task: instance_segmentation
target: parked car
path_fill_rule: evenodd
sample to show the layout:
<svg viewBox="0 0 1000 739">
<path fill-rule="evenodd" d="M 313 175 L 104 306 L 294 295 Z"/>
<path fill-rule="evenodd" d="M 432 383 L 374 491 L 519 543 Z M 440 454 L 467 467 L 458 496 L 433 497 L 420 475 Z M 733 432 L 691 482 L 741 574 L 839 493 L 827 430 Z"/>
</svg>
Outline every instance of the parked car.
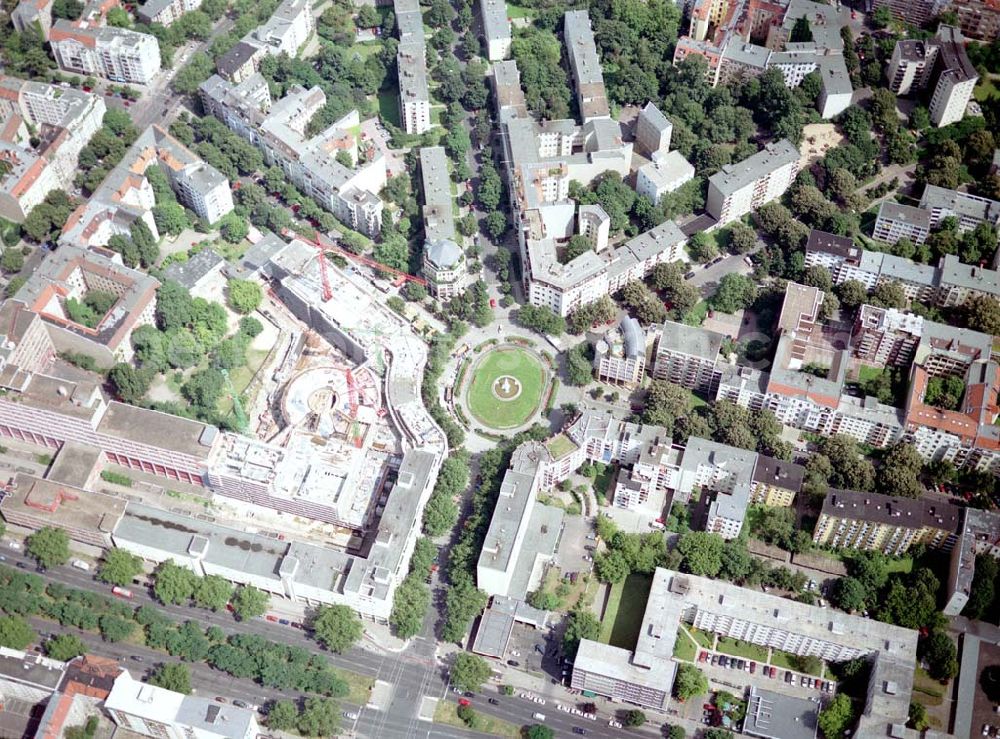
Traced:
<svg viewBox="0 0 1000 739">
<path fill-rule="evenodd" d="M 354 712 L 350 711 L 346 711 L 343 713 L 343 717 L 349 720 L 354 721 L 358 720 L 358 714 Z"/>
<path fill-rule="evenodd" d="M 507 663 L 510 666 L 515 667 L 519 667 L 520 665 L 521 664 L 517 661 L 513 660 L 508 660 Z"/>
<path fill-rule="evenodd" d="M 586 730 L 580 727 L 573 727 L 572 730 L 574 734 L 580 735 L 584 735 L 586 734 Z"/>
<path fill-rule="evenodd" d="M 466 698 L 462 697 L 464 698 L 460 698 L 458 702 L 460 706 L 469 706 L 471 702 Z"/>
<path fill-rule="evenodd" d="M 491 705 L 499 705 L 499 701 L 495 698 L 489 698 L 488 701 Z"/>
</svg>

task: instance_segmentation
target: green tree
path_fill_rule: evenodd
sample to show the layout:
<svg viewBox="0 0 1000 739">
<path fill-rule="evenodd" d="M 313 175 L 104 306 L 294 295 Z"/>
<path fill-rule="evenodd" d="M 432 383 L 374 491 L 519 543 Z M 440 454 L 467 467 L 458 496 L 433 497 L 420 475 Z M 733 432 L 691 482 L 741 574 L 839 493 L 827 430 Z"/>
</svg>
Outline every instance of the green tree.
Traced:
<svg viewBox="0 0 1000 739">
<path fill-rule="evenodd" d="M 43 646 L 46 655 L 55 660 L 62 661 L 68 661 L 87 652 L 87 648 L 83 643 L 78 636 L 71 634 L 60 634 L 46 641 Z"/>
<path fill-rule="evenodd" d="M 840 739 L 851 726 L 854 720 L 854 710 L 850 699 L 845 693 L 838 693 L 835 697 L 820 713 L 818 719 L 818 726 L 826 739 Z"/>
<path fill-rule="evenodd" d="M 182 206 L 175 202 L 157 204 L 152 209 L 155 224 L 159 233 L 174 236 L 178 235 L 190 226 L 189 220 Z"/>
<path fill-rule="evenodd" d="M 195 605 L 217 611 L 224 609 L 232 596 L 234 588 L 228 580 L 217 575 L 209 575 L 198 579 L 194 594 Z"/>
<path fill-rule="evenodd" d="M 693 697 L 706 694 L 708 690 L 708 682 L 701 670 L 694 666 L 686 663 L 682 663 L 678 666 L 673 688 L 675 696 L 682 701 L 686 701 Z"/>
<path fill-rule="evenodd" d="M 392 611 L 390 615 L 390 624 L 398 638 L 406 640 L 416 635 L 420 632 L 427 609 L 430 604 L 430 591 L 421 580 L 421 575 L 414 573 L 403 580 L 394 594 Z"/>
<path fill-rule="evenodd" d="M 454 659 L 450 673 L 450 683 L 464 691 L 476 692 L 481 689 L 482 684 L 488 680 L 491 674 L 490 665 L 481 657 L 468 652 L 460 652 Z"/>
<path fill-rule="evenodd" d="M 676 547 L 682 557 L 681 566 L 685 571 L 695 575 L 713 577 L 717 576 L 722 567 L 722 553 L 724 546 L 724 540 L 716 534 L 705 532 L 691 532 L 681 536 Z"/>
<path fill-rule="evenodd" d="M 234 244 L 239 243 L 245 239 L 249 232 L 249 225 L 246 218 L 241 217 L 234 211 L 224 216 L 219 225 L 221 237 L 229 243 Z"/>
<path fill-rule="evenodd" d="M 65 531 L 61 529 L 50 527 L 43 527 L 26 538 L 26 550 L 29 555 L 36 560 L 40 567 L 47 569 L 66 564 L 70 559 L 69 538 Z"/>
<path fill-rule="evenodd" d="M 143 369 L 137 369 L 126 363 L 118 363 L 109 371 L 108 380 L 114 392 L 123 402 L 134 405 L 139 404 L 149 390 L 151 379 L 150 374 Z"/>
<path fill-rule="evenodd" d="M 836 581 L 831 600 L 841 609 L 848 612 L 859 612 L 865 610 L 869 593 L 859 579 L 852 577 L 845 577 Z"/>
<path fill-rule="evenodd" d="M 577 607 L 567 616 L 567 624 L 563 638 L 563 652 L 567 657 L 574 658 L 581 639 L 596 640 L 600 637 L 601 624 L 589 610 Z"/>
<path fill-rule="evenodd" d="M 585 343 L 572 346 L 566 354 L 566 366 L 567 380 L 568 384 L 575 386 L 584 386 L 590 383 L 593 378 L 593 370 L 591 361 L 587 357 L 588 345 Z"/>
<path fill-rule="evenodd" d="M 928 666 L 928 674 L 935 679 L 944 682 L 954 677 L 958 672 L 957 650 L 953 641 L 944 630 L 939 629 L 932 632 L 929 636 L 922 640 L 919 650 Z"/>
<path fill-rule="evenodd" d="M 726 313 L 733 313 L 741 309 L 749 308 L 757 296 L 757 287 L 751 278 L 737 273 L 727 273 L 720 280 L 718 289 L 710 301 L 714 308 Z"/>
<path fill-rule="evenodd" d="M 6 616 L 0 618 L 0 646 L 6 647 L 17 650 L 22 650 L 36 641 L 36 635 L 27 622 L 21 616 Z"/>
<path fill-rule="evenodd" d="M 263 298 L 263 294 L 260 284 L 254 281 L 239 279 L 229 279 L 227 294 L 229 304 L 232 309 L 243 314 L 249 314 L 258 308 Z"/>
<path fill-rule="evenodd" d="M 179 662 L 163 663 L 152 674 L 148 681 L 152 685 L 186 695 L 191 693 L 190 671 L 187 665 Z"/>
<path fill-rule="evenodd" d="M 980 295 L 971 297 L 965 304 L 966 321 L 971 329 L 996 335 L 1000 333 L 1000 302 L 989 296 Z"/>
<path fill-rule="evenodd" d="M 175 564 L 171 559 L 160 564 L 155 570 L 153 591 L 155 596 L 161 603 L 169 605 L 186 605 L 191 599 L 198 584 L 198 576 L 187 568 Z"/>
<path fill-rule="evenodd" d="M 11 248 L 6 248 L 0 258 L 0 268 L 9 273 L 15 273 L 20 271 L 24 265 L 24 257 L 19 249 Z"/>
<path fill-rule="evenodd" d="M 98 579 L 107 583 L 119 586 L 125 586 L 130 585 L 135 577 L 142 573 L 143 569 L 141 558 L 123 549 L 113 548 L 105 551 L 98 573 Z"/>
<path fill-rule="evenodd" d="M 879 470 L 877 485 L 879 492 L 888 495 L 912 498 L 919 498 L 924 490 L 917 477 L 921 472 L 923 465 L 923 459 L 912 444 L 906 443 L 899 443 L 889 449 Z"/>
<path fill-rule="evenodd" d="M 305 700 L 303 708 L 296 725 L 298 732 L 304 736 L 311 737 L 327 737 L 335 734 L 339 724 L 339 713 L 336 702 L 324 698 L 310 697 Z"/>
<path fill-rule="evenodd" d="M 606 552 L 599 553 L 594 562 L 595 568 L 595 572 L 600 580 L 611 583 L 615 583 L 622 582 L 630 574 L 631 570 L 628 561 L 625 556 L 621 551 L 616 549 Z"/>
<path fill-rule="evenodd" d="M 909 707 L 908 716 L 908 726 L 918 731 L 924 731 L 930 727 L 930 723 L 928 717 L 926 709 L 922 704 L 915 702 L 911 702 Z"/>
<path fill-rule="evenodd" d="M 565 320 L 560 316 L 554 313 L 550 308 L 530 305 L 521 306 L 517 314 L 517 321 L 522 325 L 539 333 L 558 336 L 565 332 Z"/>
<path fill-rule="evenodd" d="M 111 7 L 106 14 L 106 22 L 108 26 L 123 28 L 131 28 L 132 22 L 128 13 L 124 8 L 118 7 Z"/>
<path fill-rule="evenodd" d="M 373 6 L 363 5 L 359 10 L 357 15 L 356 22 L 359 28 L 373 28 L 379 25 L 381 21 L 380 16 Z"/>
<path fill-rule="evenodd" d="M 682 726 L 676 725 L 672 725 L 669 729 L 666 739 L 686 739 L 686 733 Z"/>
<path fill-rule="evenodd" d="M 632 709 L 625 714 L 624 721 L 625 726 L 637 728 L 643 726 L 647 720 L 646 715 L 640 710 L 636 709 Z"/>
<path fill-rule="evenodd" d="M 193 373 L 188 380 L 181 387 L 181 394 L 193 404 L 205 409 L 210 409 L 214 408 L 222 394 L 225 383 L 223 375 L 216 368 L 206 368 Z"/>
<path fill-rule="evenodd" d="M 264 614 L 270 603 L 270 597 L 267 593 L 249 585 L 243 585 L 238 587 L 232 599 L 233 611 L 237 618 L 244 621 Z"/>
<path fill-rule="evenodd" d="M 269 728 L 275 731 L 287 732 L 295 728 L 298 721 L 299 712 L 294 702 L 290 700 L 278 700 L 273 703 L 267 712 L 266 719 L 266 723 Z"/>
<path fill-rule="evenodd" d="M 527 727 L 524 733 L 525 739 L 554 739 L 556 733 L 552 729 L 546 726 L 538 724 L 534 724 Z"/>
<path fill-rule="evenodd" d="M 314 634 L 317 640 L 326 648 L 336 653 L 343 653 L 351 647 L 361 638 L 363 629 L 361 622 L 353 610 L 346 606 L 341 605 L 321 606 L 312 622 Z"/>
</svg>

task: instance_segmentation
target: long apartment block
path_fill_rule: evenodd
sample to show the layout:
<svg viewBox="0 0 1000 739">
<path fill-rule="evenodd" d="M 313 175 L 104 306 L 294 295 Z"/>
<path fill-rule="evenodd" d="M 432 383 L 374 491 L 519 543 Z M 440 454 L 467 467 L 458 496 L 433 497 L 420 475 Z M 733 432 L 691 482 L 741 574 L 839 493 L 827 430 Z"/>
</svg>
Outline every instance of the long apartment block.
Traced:
<svg viewBox="0 0 1000 739">
<path fill-rule="evenodd" d="M 59 20 L 53 25 L 49 38 L 54 58 L 61 69 L 83 75 L 102 77 L 112 81 L 136 84 L 149 84 L 160 69 L 160 55 L 159 44 L 155 36 L 126 29 L 96 25 L 92 22 Z"/>
</svg>

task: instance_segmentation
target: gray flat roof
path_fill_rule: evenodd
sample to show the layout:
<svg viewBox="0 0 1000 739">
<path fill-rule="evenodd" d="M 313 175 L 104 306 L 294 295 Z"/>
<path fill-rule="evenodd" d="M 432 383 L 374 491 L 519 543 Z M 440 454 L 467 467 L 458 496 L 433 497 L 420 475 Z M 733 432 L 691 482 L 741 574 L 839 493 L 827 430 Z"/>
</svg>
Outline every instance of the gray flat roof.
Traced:
<svg viewBox="0 0 1000 739">
<path fill-rule="evenodd" d="M 204 562 L 270 579 L 277 580 L 280 563 L 290 547 L 288 543 L 166 511 L 142 504 L 130 502 L 114 534 L 115 541 L 125 540 L 171 552 L 183 557 L 190 557 L 192 551 L 204 551 Z"/>
<path fill-rule="evenodd" d="M 492 40 L 502 40 L 511 38 L 511 24 L 508 17 L 506 4 L 505 0 L 480 0 L 480 7 L 485 36 L 488 42 Z"/>
<path fill-rule="evenodd" d="M 520 546 L 514 572 L 508 592 L 510 596 L 521 599 L 526 597 L 535 563 L 539 557 L 548 558 L 554 553 L 562 528 L 563 510 L 556 507 L 538 504 L 533 509 L 525 530 L 524 536 Z"/>
<path fill-rule="evenodd" d="M 255 715 L 253 711 L 228 704 L 223 705 L 217 702 L 203 697 L 185 696 L 174 719 L 176 723 L 202 730 L 229 739 L 244 739 L 247 735 Z"/>
<path fill-rule="evenodd" d="M 727 165 L 709 178 L 709 183 L 725 196 L 736 192 L 775 170 L 799 160 L 800 154 L 794 145 L 787 138 L 770 143 L 762 150 L 738 163 Z"/>
<path fill-rule="evenodd" d="M 194 288 L 207 275 L 224 264 L 224 259 L 211 249 L 204 249 L 193 256 L 185 262 L 176 262 L 170 265 L 164 272 L 165 278 L 179 283 L 189 290 Z"/>
<path fill-rule="evenodd" d="M 921 208 L 900 204 L 893 201 L 886 200 L 881 203 L 878 215 L 879 220 L 884 219 L 899 222 L 909 223 L 920 228 L 929 229 L 930 225 L 931 216 L 930 212 Z"/>
<path fill-rule="evenodd" d="M 47 480 L 68 485 L 79 488 L 85 488 L 95 467 L 99 465 L 104 459 L 103 450 L 89 445 L 74 441 L 68 439 L 60 448 L 53 463 L 45 476 Z"/>
<path fill-rule="evenodd" d="M 215 439 L 211 430 L 216 428 L 203 423 L 156 411 L 140 408 L 117 402 L 110 402 L 97 430 L 101 433 L 128 439 L 137 442 L 168 449 L 201 458 L 207 458 L 211 450 L 211 443 L 205 443 L 210 438 Z M 210 433 L 205 437 L 206 429 Z"/>
<path fill-rule="evenodd" d="M 675 351 L 713 361 L 718 358 L 722 343 L 725 338 L 722 334 L 699 327 L 690 326 L 668 320 L 663 325 L 661 339 L 661 347 L 658 351 L 668 350 Z"/>
<path fill-rule="evenodd" d="M 819 706 L 818 699 L 813 700 L 793 697 L 751 686 L 743 732 L 750 735 L 772 739 L 813 739 L 817 735 Z"/>
<path fill-rule="evenodd" d="M 487 608 L 480 619 L 472 649 L 473 652 L 498 659 L 503 657 L 513 629 L 514 623 L 513 615 L 491 608 Z"/>
</svg>

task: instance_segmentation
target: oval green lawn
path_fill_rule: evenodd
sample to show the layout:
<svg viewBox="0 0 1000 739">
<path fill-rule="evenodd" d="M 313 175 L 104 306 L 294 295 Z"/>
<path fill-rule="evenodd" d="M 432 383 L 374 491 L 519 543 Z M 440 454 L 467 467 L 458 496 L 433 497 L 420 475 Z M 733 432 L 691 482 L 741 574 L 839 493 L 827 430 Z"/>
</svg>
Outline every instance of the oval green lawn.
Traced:
<svg viewBox="0 0 1000 739">
<path fill-rule="evenodd" d="M 514 347 L 504 347 L 490 350 L 473 369 L 467 396 L 468 408 L 478 421 L 488 427 L 496 429 L 506 429 L 518 427 L 528 421 L 538 408 L 541 400 L 546 378 L 546 372 L 541 362 L 525 350 Z M 499 400 L 492 391 L 494 380 L 505 375 L 509 375 L 521 382 L 521 393 L 511 400 Z"/>
</svg>

